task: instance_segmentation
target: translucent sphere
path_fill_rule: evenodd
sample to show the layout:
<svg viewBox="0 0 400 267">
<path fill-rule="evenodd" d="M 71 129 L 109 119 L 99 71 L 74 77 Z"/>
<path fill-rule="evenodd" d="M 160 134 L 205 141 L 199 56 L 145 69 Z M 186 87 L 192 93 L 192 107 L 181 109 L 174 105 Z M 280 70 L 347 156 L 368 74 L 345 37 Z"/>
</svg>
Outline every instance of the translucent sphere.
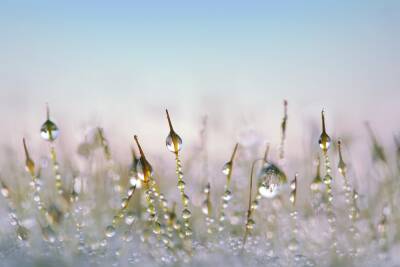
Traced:
<svg viewBox="0 0 400 267">
<path fill-rule="evenodd" d="M 19 240 L 24 241 L 28 239 L 29 235 L 29 231 L 26 227 L 19 225 L 16 231 L 17 232 L 17 236 Z"/>
<path fill-rule="evenodd" d="M 324 183 L 328 185 L 331 184 L 333 179 L 331 178 L 333 177 L 328 174 L 326 174 L 324 178 Z"/>
<path fill-rule="evenodd" d="M 137 165 L 137 173 L 138 177 L 142 180 L 145 180 L 145 178 L 148 178 L 152 176 L 153 175 L 153 171 L 152 166 L 146 161 L 148 160 L 144 160 L 145 162 L 144 161 L 145 166 L 143 168 L 142 164 L 142 160 L 140 160 Z"/>
<path fill-rule="evenodd" d="M 320 176 L 316 176 L 313 180 L 310 186 L 310 189 L 315 192 L 318 191 L 323 191 L 324 185 L 322 180 Z"/>
<path fill-rule="evenodd" d="M 139 188 L 137 189 L 141 188 L 141 186 L 142 184 L 140 179 L 137 178 L 139 177 L 133 176 L 131 177 L 130 177 L 129 181 L 132 186 L 136 186 L 136 188 Z"/>
<path fill-rule="evenodd" d="M 54 231 L 51 227 L 47 226 L 48 227 L 42 228 L 42 232 L 43 238 L 44 240 L 50 243 L 54 243 L 56 240 L 56 235 Z"/>
<path fill-rule="evenodd" d="M 166 139 L 166 143 L 167 149 L 171 152 L 175 153 L 181 150 L 182 146 L 182 139 L 174 132 L 170 132 Z"/>
<path fill-rule="evenodd" d="M 222 173 L 225 175 L 229 175 L 230 171 L 231 173 L 232 166 L 232 162 L 229 162 L 225 163 L 225 164 L 222 169 Z"/>
<path fill-rule="evenodd" d="M 185 219 L 189 219 L 191 217 L 191 213 L 188 209 L 184 209 L 182 212 L 182 218 Z"/>
<path fill-rule="evenodd" d="M 324 152 L 328 151 L 329 148 L 331 143 L 331 138 L 324 132 L 323 131 L 319 139 L 319 143 L 320 147 Z"/>
<path fill-rule="evenodd" d="M 263 181 L 259 187 L 259 191 L 260 195 L 266 198 L 274 198 L 281 190 L 284 185 L 287 181 L 287 179 L 285 173 L 278 167 L 276 165 L 271 163 L 268 163 L 263 166 L 259 175 L 259 180 Z"/>
<path fill-rule="evenodd" d="M 225 201 L 229 201 L 232 197 L 232 195 L 231 191 L 227 190 L 224 192 L 223 198 Z"/>
<path fill-rule="evenodd" d="M 252 230 L 253 229 L 255 224 L 254 220 L 250 218 L 247 222 L 246 224 L 246 228 L 249 230 Z"/>
<path fill-rule="evenodd" d="M 126 215 L 125 219 L 125 223 L 128 225 L 130 225 L 134 222 L 135 218 L 134 214 L 132 212 L 128 212 Z"/>
<path fill-rule="evenodd" d="M 40 132 L 41 136 L 44 140 L 52 142 L 53 141 L 57 138 L 59 134 L 59 130 L 56 124 L 54 123 L 50 120 L 46 120 L 44 124 L 41 127 Z"/>
<path fill-rule="evenodd" d="M 114 236 L 115 234 L 115 228 L 111 225 L 110 225 L 106 227 L 106 231 L 105 232 L 106 236 L 110 238 Z"/>
</svg>

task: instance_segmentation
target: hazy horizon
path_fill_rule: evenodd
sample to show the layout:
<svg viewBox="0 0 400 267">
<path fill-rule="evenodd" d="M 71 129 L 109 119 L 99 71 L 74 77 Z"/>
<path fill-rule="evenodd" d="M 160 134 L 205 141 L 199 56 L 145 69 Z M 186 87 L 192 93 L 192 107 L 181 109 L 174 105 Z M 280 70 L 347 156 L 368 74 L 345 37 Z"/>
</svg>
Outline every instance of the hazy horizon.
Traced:
<svg viewBox="0 0 400 267">
<path fill-rule="evenodd" d="M 265 141 L 278 142 L 283 98 L 289 101 L 288 141 L 293 147 L 307 139 L 311 120 L 318 124 L 321 109 L 326 108 L 330 130 L 337 135 L 366 136 L 363 121 L 369 120 L 380 138 L 389 144 L 400 126 L 397 116 L 399 111 L 400 43 L 400 3 L 396 1 L 330 1 L 319 3 L 300 1 L 293 4 L 259 2 L 255 1 L 242 4 L 224 1 L 195 3 L 179 2 L 137 4 L 128 2 L 117 4 L 100 1 L 57 3 L 51 1 L 25 2 L 3 1 L 0 13 L 0 91 L 2 122 L 1 144 L 6 144 L 19 149 L 22 136 L 26 136 L 35 145 L 41 145 L 38 130 L 45 117 L 45 102 L 50 104 L 52 116 L 62 130 L 62 142 L 76 144 L 83 136 L 86 126 L 102 126 L 112 137 L 111 142 L 118 147 L 131 144 L 133 134 L 139 134 L 148 148 L 154 151 L 163 144 L 167 129 L 164 110 L 169 108 L 175 124 L 187 144 L 196 145 L 203 115 L 208 115 L 210 122 L 210 137 L 225 150 L 230 148 L 246 129 L 256 131 Z"/>
</svg>

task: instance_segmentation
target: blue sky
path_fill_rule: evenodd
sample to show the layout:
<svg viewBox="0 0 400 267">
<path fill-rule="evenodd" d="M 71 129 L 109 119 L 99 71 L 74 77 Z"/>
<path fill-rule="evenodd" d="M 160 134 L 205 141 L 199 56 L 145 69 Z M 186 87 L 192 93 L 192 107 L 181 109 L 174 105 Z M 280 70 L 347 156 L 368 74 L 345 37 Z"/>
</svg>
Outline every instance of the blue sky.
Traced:
<svg viewBox="0 0 400 267">
<path fill-rule="evenodd" d="M 227 132 L 243 121 L 267 133 L 269 123 L 275 125 L 279 123 L 282 99 L 288 99 L 299 127 L 303 120 L 311 116 L 317 117 L 322 106 L 332 113 L 335 124 L 353 125 L 369 118 L 386 135 L 400 128 L 397 117 L 400 94 L 400 1 L 274 1 L 151 1 L 36 1 L 0 1 L 0 110 L 3 115 L 3 124 L 7 126 L 3 133 L 4 140 L 14 139 L 15 132 L 27 135 L 41 122 L 45 102 L 49 102 L 55 116 L 68 128 L 78 128 L 81 122 L 93 120 L 111 128 L 118 122 L 124 139 L 134 130 L 153 138 L 161 131 L 165 107 L 169 107 L 176 115 L 176 119 L 187 136 L 194 138 L 197 133 L 200 115 L 206 114 L 230 121 L 220 129 Z M 15 116 L 24 123 L 14 121 Z"/>
</svg>

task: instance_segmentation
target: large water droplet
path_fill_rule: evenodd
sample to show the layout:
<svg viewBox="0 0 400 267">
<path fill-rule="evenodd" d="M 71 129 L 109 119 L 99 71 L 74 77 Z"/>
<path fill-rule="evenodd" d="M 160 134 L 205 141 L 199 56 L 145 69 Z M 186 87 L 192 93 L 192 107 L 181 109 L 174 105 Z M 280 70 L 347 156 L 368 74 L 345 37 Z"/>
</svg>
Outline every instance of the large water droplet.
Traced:
<svg viewBox="0 0 400 267">
<path fill-rule="evenodd" d="M 148 178 L 152 176 L 153 174 L 153 169 L 151 165 L 145 159 L 145 168 L 143 168 L 142 164 L 142 160 L 140 160 L 137 165 L 137 173 L 138 177 L 142 180 L 145 180 L 145 178 Z M 145 174 L 146 171 L 146 176 Z"/>
<path fill-rule="evenodd" d="M 59 130 L 55 123 L 54 123 L 50 120 L 46 120 L 44 124 L 42 125 L 40 130 L 41 136 L 44 140 L 53 142 L 57 138 L 59 134 Z"/>
<path fill-rule="evenodd" d="M 259 187 L 259 193 L 264 197 L 268 198 L 272 198 L 276 196 L 281 190 L 284 185 L 287 181 L 287 178 L 285 174 L 279 167 L 272 163 L 268 163 L 263 166 L 259 175 L 259 180 L 262 181 L 260 186 Z"/>
<path fill-rule="evenodd" d="M 331 143 L 331 138 L 324 132 L 323 131 L 319 139 L 319 143 L 320 147 L 324 152 L 328 151 L 329 148 Z"/>
<path fill-rule="evenodd" d="M 167 149 L 171 152 L 175 153 L 181 150 L 182 146 L 182 139 L 174 132 L 170 132 L 166 139 L 166 143 Z"/>
</svg>

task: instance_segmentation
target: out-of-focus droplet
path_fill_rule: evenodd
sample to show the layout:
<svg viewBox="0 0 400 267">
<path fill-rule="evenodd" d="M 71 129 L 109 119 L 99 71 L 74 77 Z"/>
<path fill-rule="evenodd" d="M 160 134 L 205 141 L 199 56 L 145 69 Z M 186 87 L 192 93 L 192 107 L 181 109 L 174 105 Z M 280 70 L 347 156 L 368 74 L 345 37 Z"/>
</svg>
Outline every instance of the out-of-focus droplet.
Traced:
<svg viewBox="0 0 400 267">
<path fill-rule="evenodd" d="M 142 184 L 140 179 L 139 179 L 135 176 L 131 176 L 133 177 L 130 177 L 129 181 L 132 186 L 134 186 L 139 189 L 140 187 L 141 189 Z"/>
<path fill-rule="evenodd" d="M 250 220 L 249 218 L 246 224 L 246 228 L 249 230 L 252 230 L 253 229 L 255 224 L 254 220 L 250 218 Z"/>
<path fill-rule="evenodd" d="M 128 198 L 123 198 L 121 202 L 121 208 L 123 208 L 123 209 L 127 207 L 128 205 L 128 200 L 129 202 Z"/>
<path fill-rule="evenodd" d="M 203 214 L 205 215 L 209 215 L 209 205 L 208 200 L 205 200 L 202 204 L 202 205 L 201 209 Z"/>
<path fill-rule="evenodd" d="M 42 230 L 43 239 L 48 242 L 50 243 L 54 243 L 56 240 L 56 235 L 53 229 L 49 226 L 45 227 L 43 227 Z"/>
<path fill-rule="evenodd" d="M 332 182 L 332 176 L 331 176 L 328 174 L 327 173 L 324 177 L 324 182 L 326 185 L 330 185 Z"/>
<path fill-rule="evenodd" d="M 108 238 L 110 238 L 114 236 L 115 234 L 115 228 L 111 225 L 110 225 L 106 227 L 106 229 L 105 233 Z"/>
<path fill-rule="evenodd" d="M 1 183 L 1 187 L 0 191 L 2 195 L 4 198 L 8 198 L 9 197 L 9 193 L 10 193 L 8 188 L 2 181 Z"/>
<path fill-rule="evenodd" d="M 182 146 L 182 140 L 179 135 L 178 135 L 174 132 L 170 132 L 166 139 L 166 143 L 167 149 L 171 152 L 175 153 L 181 150 Z"/>
<path fill-rule="evenodd" d="M 177 184 L 177 186 L 180 191 L 184 190 L 185 186 L 185 182 L 183 180 L 179 180 Z"/>
<path fill-rule="evenodd" d="M 161 226 L 159 222 L 154 222 L 153 233 L 156 234 L 160 234 L 161 232 Z"/>
<path fill-rule="evenodd" d="M 222 173 L 225 175 L 229 175 L 230 171 L 231 173 L 232 166 L 232 162 L 229 162 L 225 163 L 222 169 Z"/>
<path fill-rule="evenodd" d="M 191 213 L 188 209 L 184 209 L 182 212 L 182 218 L 185 219 L 185 220 L 190 218 L 191 217 Z"/>
<path fill-rule="evenodd" d="M 135 220 L 135 217 L 133 213 L 132 212 L 128 212 L 125 217 L 125 222 L 127 225 L 131 225 Z"/>
<path fill-rule="evenodd" d="M 320 176 L 316 176 L 310 185 L 310 189 L 315 192 L 319 191 L 323 191 L 324 185 L 321 177 Z"/>
<path fill-rule="evenodd" d="M 25 227 L 21 225 L 20 224 L 17 228 L 16 232 L 17 234 L 18 239 L 22 241 L 26 241 L 28 239 L 29 235 L 29 230 Z"/>
<path fill-rule="evenodd" d="M 225 201 L 229 201 L 232 197 L 232 195 L 231 191 L 227 190 L 225 190 L 223 197 L 223 198 Z"/>
<path fill-rule="evenodd" d="M 288 249 L 291 251 L 296 251 L 298 248 L 298 244 L 297 240 L 293 239 L 292 239 L 289 244 Z"/>
</svg>

